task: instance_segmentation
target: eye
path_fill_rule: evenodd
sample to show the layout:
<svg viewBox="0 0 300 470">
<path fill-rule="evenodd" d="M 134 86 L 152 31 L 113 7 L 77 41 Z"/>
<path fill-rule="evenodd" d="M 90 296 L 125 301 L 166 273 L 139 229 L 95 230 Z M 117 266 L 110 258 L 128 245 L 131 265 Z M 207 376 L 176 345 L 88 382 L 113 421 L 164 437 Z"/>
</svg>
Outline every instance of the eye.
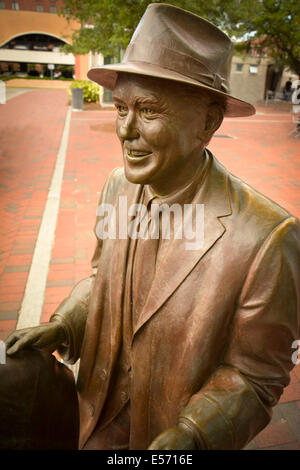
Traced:
<svg viewBox="0 0 300 470">
<path fill-rule="evenodd" d="M 123 117 L 127 115 L 128 111 L 127 107 L 120 105 L 116 105 L 116 106 L 119 116 Z"/>
<path fill-rule="evenodd" d="M 155 113 L 151 108 L 142 108 L 141 111 L 140 111 L 143 116 L 147 118 L 151 118 Z"/>
</svg>

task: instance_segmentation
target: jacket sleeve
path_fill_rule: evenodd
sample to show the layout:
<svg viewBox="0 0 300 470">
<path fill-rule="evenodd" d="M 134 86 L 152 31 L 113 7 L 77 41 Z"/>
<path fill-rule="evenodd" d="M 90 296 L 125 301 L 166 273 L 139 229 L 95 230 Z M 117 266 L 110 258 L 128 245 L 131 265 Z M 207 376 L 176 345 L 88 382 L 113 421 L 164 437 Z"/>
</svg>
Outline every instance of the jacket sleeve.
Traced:
<svg viewBox="0 0 300 470">
<path fill-rule="evenodd" d="M 194 434 L 200 449 L 241 449 L 249 442 L 269 423 L 272 414 L 271 409 L 278 401 L 285 387 L 290 382 L 289 374 L 294 365 L 292 361 L 292 343 L 299 338 L 300 308 L 300 223 L 295 217 L 289 217 L 279 224 L 269 235 L 261 247 L 255 258 L 242 289 L 233 320 L 229 341 L 220 366 L 211 376 L 198 393 L 192 396 L 187 406 L 183 409 L 178 421 L 190 428 Z"/>
<path fill-rule="evenodd" d="M 79 359 L 85 328 L 88 311 L 89 300 L 93 288 L 95 277 L 100 263 L 102 244 L 103 242 L 101 238 L 97 237 L 97 243 L 91 262 L 92 271 L 91 276 L 82 280 L 76 284 L 67 298 L 62 301 L 49 320 L 52 321 L 60 322 L 65 330 L 67 340 L 58 349 L 60 356 L 67 362 L 73 364 Z M 118 169 L 117 167 L 110 175 L 104 186 L 100 199 L 99 205 L 107 202 L 107 195 L 112 192 L 110 188 L 113 175 Z M 95 227 L 95 232 L 97 236 L 96 229 L 99 221 L 97 216 Z"/>
</svg>

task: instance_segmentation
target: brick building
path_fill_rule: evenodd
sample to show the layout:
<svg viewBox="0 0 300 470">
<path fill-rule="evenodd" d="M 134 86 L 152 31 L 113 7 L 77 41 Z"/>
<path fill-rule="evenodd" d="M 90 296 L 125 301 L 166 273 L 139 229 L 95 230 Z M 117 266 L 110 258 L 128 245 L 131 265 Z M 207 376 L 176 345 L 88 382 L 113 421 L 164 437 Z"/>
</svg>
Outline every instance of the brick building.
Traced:
<svg viewBox="0 0 300 470">
<path fill-rule="evenodd" d="M 230 81 L 231 87 L 231 91 L 233 95 L 243 100 L 248 101 L 254 104 L 261 101 L 266 100 L 269 95 L 275 98 L 281 99 L 283 95 L 282 91 L 285 84 L 290 76 L 294 81 L 299 77 L 287 68 L 284 68 L 276 65 L 273 58 L 268 55 L 268 49 L 266 48 L 261 52 L 256 48 L 254 43 L 249 52 L 233 56 Z"/>
<path fill-rule="evenodd" d="M 91 58 L 89 54 L 82 56 L 61 53 L 59 47 L 65 43 L 70 43 L 73 30 L 80 26 L 74 21 L 68 23 L 66 19 L 56 13 L 63 5 L 62 0 L 2 0 L 0 4 L 0 73 L 15 72 L 28 72 L 49 75 L 51 70 L 61 70 L 68 76 L 73 75 L 80 79 L 86 78 L 87 71 L 91 65 Z"/>
</svg>

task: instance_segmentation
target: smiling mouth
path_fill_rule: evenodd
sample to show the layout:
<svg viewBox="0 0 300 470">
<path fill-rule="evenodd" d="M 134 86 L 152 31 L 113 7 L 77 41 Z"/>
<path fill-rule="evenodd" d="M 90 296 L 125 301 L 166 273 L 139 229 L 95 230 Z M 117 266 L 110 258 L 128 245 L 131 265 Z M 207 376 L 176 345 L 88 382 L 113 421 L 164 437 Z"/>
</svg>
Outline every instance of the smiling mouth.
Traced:
<svg viewBox="0 0 300 470">
<path fill-rule="evenodd" d="M 135 161 L 148 157 L 153 152 L 142 151 L 130 149 L 125 149 L 125 156 L 130 160 Z"/>
</svg>

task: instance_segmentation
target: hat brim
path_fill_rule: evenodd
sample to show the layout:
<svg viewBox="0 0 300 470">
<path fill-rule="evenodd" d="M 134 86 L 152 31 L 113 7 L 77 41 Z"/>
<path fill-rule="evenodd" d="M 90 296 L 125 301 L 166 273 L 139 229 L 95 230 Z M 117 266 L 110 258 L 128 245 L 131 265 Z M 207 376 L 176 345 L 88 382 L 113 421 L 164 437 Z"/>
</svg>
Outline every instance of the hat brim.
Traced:
<svg viewBox="0 0 300 470">
<path fill-rule="evenodd" d="M 202 83 L 173 71 L 152 64 L 141 62 L 127 62 L 125 63 L 111 64 L 91 69 L 89 71 L 87 75 L 89 79 L 106 88 L 113 91 L 115 87 L 118 73 L 123 72 L 166 79 L 188 84 L 193 85 L 206 90 L 212 93 L 222 96 L 226 99 L 226 108 L 225 115 L 228 117 L 244 117 L 253 115 L 256 111 L 253 105 Z"/>
</svg>

